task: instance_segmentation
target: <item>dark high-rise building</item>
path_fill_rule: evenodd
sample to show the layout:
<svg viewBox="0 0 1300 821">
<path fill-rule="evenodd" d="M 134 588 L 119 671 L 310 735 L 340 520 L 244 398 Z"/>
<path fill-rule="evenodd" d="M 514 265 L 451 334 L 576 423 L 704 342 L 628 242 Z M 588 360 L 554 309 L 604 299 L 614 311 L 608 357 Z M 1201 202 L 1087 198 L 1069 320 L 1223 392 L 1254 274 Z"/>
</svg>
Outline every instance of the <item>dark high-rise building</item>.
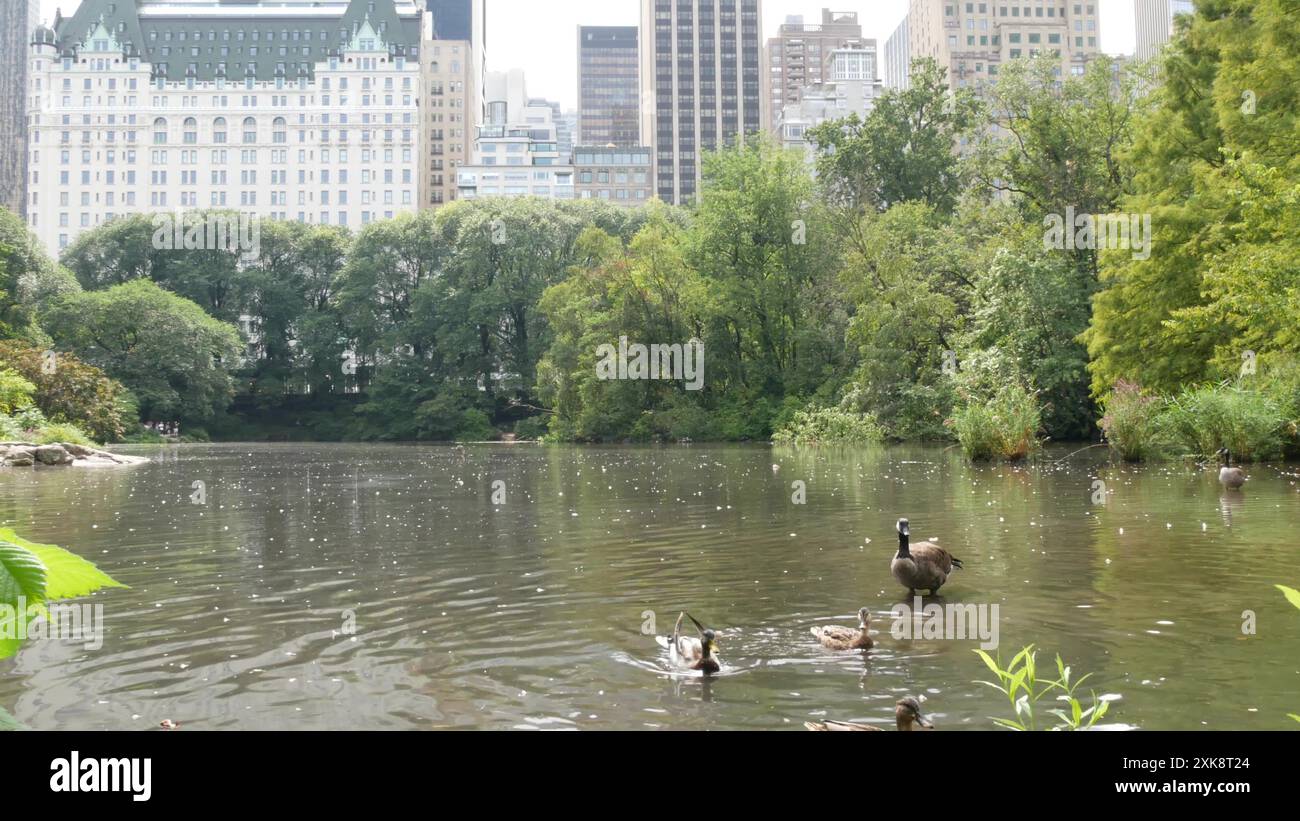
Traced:
<svg viewBox="0 0 1300 821">
<path fill-rule="evenodd" d="M 474 9 L 475 4 L 481 4 L 481 0 L 427 0 L 427 7 L 433 14 L 434 40 L 473 41 Z"/>
<path fill-rule="evenodd" d="M 634 26 L 578 26 L 578 143 L 584 145 L 630 147 L 640 145 L 640 94 L 638 48 L 638 29 Z"/>
<path fill-rule="evenodd" d="M 642 102 L 642 139 L 651 141 L 655 149 L 656 190 L 662 201 L 681 204 L 693 198 L 699 186 L 701 153 L 730 144 L 764 129 L 766 103 L 761 72 L 761 0 L 642 0 L 640 43 Z"/>
<path fill-rule="evenodd" d="M 39 0 L 3 0 L 0 4 L 0 206 L 25 216 L 28 166 L 27 100 L 30 94 L 28 85 L 31 36 L 39 21 Z"/>
</svg>

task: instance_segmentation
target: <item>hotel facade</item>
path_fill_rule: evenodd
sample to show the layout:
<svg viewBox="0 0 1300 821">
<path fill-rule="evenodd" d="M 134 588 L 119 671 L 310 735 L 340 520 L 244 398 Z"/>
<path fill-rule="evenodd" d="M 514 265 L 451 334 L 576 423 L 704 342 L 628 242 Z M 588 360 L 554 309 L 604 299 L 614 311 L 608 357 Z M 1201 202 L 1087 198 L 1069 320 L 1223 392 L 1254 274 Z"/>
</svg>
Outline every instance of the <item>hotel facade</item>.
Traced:
<svg viewBox="0 0 1300 821">
<path fill-rule="evenodd" d="M 28 225 L 56 255 L 82 234 L 122 215 L 220 207 L 272 219 L 357 227 L 419 208 L 422 72 L 420 56 L 423 10 L 415 0 L 287 0 L 234 4 L 212 0 L 85 0 L 74 16 L 35 30 L 30 51 Z"/>
</svg>

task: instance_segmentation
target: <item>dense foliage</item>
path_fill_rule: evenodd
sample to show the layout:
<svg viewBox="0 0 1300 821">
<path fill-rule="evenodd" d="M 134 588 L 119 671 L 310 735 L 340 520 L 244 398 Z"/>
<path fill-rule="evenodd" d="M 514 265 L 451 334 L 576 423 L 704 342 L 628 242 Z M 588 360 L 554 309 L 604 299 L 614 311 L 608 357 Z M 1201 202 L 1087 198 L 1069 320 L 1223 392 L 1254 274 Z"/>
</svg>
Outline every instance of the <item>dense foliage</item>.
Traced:
<svg viewBox="0 0 1300 821">
<path fill-rule="evenodd" d="M 35 405 L 49 421 L 72 424 L 100 442 L 115 441 L 125 435 L 128 425 L 134 425 L 135 420 L 125 418 L 135 410 L 122 385 L 109 377 L 101 370 L 85 363 L 72 354 L 49 351 L 14 340 L 0 341 L 0 368 L 8 368 L 30 384 L 29 402 L 19 406 L 4 407 L 7 403 L 0 401 L 0 413 L 19 409 L 27 404 Z M 4 381 L 0 369 L 0 384 Z"/>
</svg>

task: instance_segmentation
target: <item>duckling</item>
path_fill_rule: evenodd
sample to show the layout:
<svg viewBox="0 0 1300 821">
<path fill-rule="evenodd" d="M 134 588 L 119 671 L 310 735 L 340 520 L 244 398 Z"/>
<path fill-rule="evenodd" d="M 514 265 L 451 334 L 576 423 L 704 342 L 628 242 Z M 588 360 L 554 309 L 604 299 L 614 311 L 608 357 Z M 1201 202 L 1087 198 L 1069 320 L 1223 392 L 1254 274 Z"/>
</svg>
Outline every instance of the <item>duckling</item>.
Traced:
<svg viewBox="0 0 1300 821">
<path fill-rule="evenodd" d="M 822 645 L 831 650 L 841 651 L 870 649 L 874 643 L 868 632 L 870 617 L 870 610 L 864 606 L 858 612 L 860 627 L 856 629 L 838 626 L 830 626 L 814 627 L 809 630 Z"/>
<path fill-rule="evenodd" d="M 946 550 L 931 542 L 921 542 L 909 546 L 910 527 L 907 519 L 900 519 L 897 524 L 899 536 L 899 549 L 891 564 L 892 575 L 900 583 L 909 589 L 909 595 L 914 595 L 917 589 L 928 589 L 931 595 L 937 595 L 954 569 L 963 569 L 962 561 L 954 557 Z"/>
<path fill-rule="evenodd" d="M 896 702 L 896 726 L 899 731 L 913 731 L 916 724 L 923 730 L 933 730 L 933 725 L 923 715 L 918 701 L 912 697 L 906 697 Z M 836 721 L 805 722 L 805 726 L 808 730 L 821 732 L 832 731 L 884 731 L 880 726 L 860 723 Z"/>
<path fill-rule="evenodd" d="M 1231 455 L 1227 449 L 1223 448 L 1216 453 L 1222 458 L 1222 465 L 1219 475 L 1219 480 L 1221 484 L 1230 489 L 1240 489 L 1247 482 L 1247 477 L 1241 467 L 1231 467 Z"/>
<path fill-rule="evenodd" d="M 671 662 L 676 666 L 699 671 L 705 674 L 713 674 L 720 671 L 720 664 L 714 652 L 717 646 L 715 631 L 706 628 L 689 613 L 680 613 L 671 637 L 657 637 L 658 642 L 669 649 Z M 700 635 L 699 639 L 680 635 L 683 617 L 691 619 Z"/>
</svg>

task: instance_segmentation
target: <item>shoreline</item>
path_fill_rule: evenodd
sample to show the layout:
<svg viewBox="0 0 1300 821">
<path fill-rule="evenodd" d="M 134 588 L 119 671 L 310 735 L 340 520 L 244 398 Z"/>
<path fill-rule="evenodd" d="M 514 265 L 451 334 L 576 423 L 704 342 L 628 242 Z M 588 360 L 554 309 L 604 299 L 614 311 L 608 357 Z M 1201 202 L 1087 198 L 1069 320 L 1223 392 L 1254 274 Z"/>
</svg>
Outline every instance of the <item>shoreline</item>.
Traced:
<svg viewBox="0 0 1300 821">
<path fill-rule="evenodd" d="M 0 467 L 24 468 L 29 467 L 117 467 L 141 464 L 152 461 L 146 457 L 117 454 L 97 448 L 70 443 L 55 443 L 39 444 L 27 442 L 0 442 Z"/>
</svg>

